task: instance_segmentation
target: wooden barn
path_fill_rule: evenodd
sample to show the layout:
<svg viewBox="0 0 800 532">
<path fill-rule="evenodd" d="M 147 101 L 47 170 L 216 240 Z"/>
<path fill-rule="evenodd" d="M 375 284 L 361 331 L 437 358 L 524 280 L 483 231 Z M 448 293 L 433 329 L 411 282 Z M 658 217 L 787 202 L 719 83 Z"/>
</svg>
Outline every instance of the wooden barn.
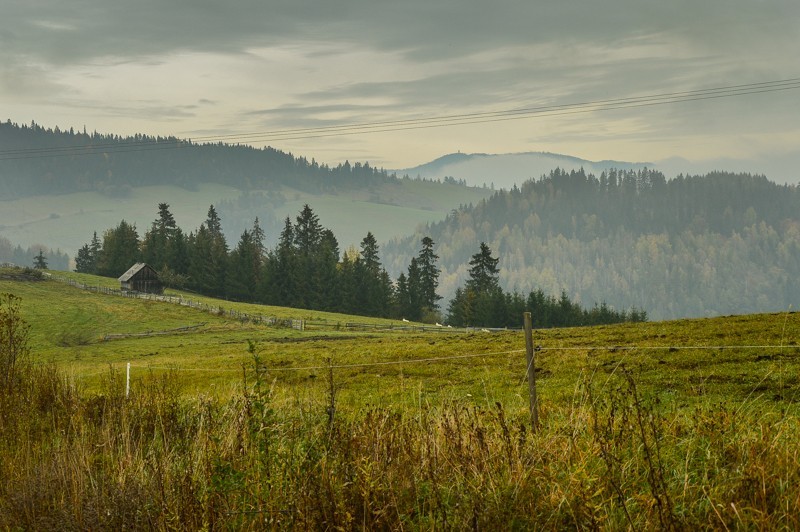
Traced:
<svg viewBox="0 0 800 532">
<path fill-rule="evenodd" d="M 151 267 L 145 263 L 137 263 L 118 278 L 121 284 L 121 290 L 126 291 L 130 291 L 159 294 L 163 293 L 163 285 L 160 280 L 156 271 Z"/>
</svg>

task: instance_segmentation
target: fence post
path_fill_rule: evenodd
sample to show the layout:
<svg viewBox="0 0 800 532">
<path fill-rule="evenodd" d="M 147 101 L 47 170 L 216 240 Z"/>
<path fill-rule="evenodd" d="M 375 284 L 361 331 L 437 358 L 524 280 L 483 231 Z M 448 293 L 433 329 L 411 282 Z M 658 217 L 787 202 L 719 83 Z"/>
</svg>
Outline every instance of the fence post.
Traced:
<svg viewBox="0 0 800 532">
<path fill-rule="evenodd" d="M 125 394 L 126 400 L 129 396 L 130 388 L 130 370 L 131 366 L 130 362 L 127 363 L 126 374 L 126 390 Z"/>
<path fill-rule="evenodd" d="M 535 358 L 532 334 L 532 321 L 530 312 L 524 312 L 524 325 L 526 345 L 527 375 L 529 393 L 531 421 L 533 431 L 536 432 L 538 428 L 538 401 L 535 376 Z"/>
</svg>

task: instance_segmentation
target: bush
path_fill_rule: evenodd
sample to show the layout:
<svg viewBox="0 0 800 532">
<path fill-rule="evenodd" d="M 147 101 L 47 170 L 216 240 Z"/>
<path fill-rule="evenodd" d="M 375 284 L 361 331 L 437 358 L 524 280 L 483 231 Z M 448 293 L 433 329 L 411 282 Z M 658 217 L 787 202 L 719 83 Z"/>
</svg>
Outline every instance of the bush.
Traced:
<svg viewBox="0 0 800 532">
<path fill-rule="evenodd" d="M 0 395 L 6 395 L 12 392 L 17 381 L 18 374 L 25 363 L 29 352 L 28 348 L 29 326 L 22 318 L 20 312 L 21 298 L 9 293 L 2 293 L 0 297 Z"/>
</svg>

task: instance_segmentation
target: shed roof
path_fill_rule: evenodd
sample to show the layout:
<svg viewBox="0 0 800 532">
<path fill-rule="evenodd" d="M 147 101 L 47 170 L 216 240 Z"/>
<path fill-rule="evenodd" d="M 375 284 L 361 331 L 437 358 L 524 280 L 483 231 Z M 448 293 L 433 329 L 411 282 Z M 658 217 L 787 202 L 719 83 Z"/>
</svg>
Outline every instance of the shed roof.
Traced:
<svg viewBox="0 0 800 532">
<path fill-rule="evenodd" d="M 145 268 L 153 269 L 145 263 L 141 262 L 135 264 L 121 276 L 117 280 L 121 282 L 126 282 L 130 280 L 138 273 Z"/>
</svg>

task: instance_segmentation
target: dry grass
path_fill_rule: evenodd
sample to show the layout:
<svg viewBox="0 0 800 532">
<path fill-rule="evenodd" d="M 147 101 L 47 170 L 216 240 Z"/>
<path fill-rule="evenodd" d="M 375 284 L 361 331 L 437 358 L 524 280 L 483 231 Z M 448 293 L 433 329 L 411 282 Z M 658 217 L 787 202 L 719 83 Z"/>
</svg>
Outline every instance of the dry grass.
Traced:
<svg viewBox="0 0 800 532">
<path fill-rule="evenodd" d="M 259 346 L 244 339 L 258 329 L 219 324 L 204 333 L 181 338 L 174 358 L 206 369 L 220 363 L 211 353 L 221 345 L 238 352 L 223 383 L 229 393 L 188 393 L 185 372 L 139 369 L 127 399 L 123 374 L 110 366 L 87 387 L 56 365 L 22 363 L 0 395 L 0 529 L 478 529 L 800 529 L 800 423 L 797 392 L 797 314 L 538 332 L 541 405 L 540 431 L 529 430 L 522 354 L 432 363 L 306 371 L 276 371 L 295 366 L 376 362 L 512 350 L 524 345 L 519 334 L 440 336 L 327 337 L 270 335 Z M 31 301 L 20 307 L 42 317 L 31 324 L 32 362 L 47 345 L 41 323 L 60 331 L 42 304 Z M 686 345 L 774 345 L 772 349 L 688 350 Z M 116 342 L 115 347 L 148 352 L 151 340 Z M 164 306 L 164 320 L 186 321 L 183 311 Z M 595 348 L 637 344 L 637 350 Z M 104 363 L 105 352 L 97 350 L 97 364 Z M 123 315 L 139 311 L 125 303 Z M 60 349 L 94 349 L 95 344 Z M 685 346 L 676 350 L 655 347 Z"/>
<path fill-rule="evenodd" d="M 714 404 L 687 412 L 665 412 L 640 394 L 634 374 L 622 371 L 610 380 L 585 377 L 569 406 L 543 408 L 541 430 L 532 434 L 524 417 L 509 415 L 500 403 L 486 409 L 456 402 L 398 410 L 384 408 L 336 414 L 331 422 L 322 407 L 326 398 L 300 403 L 296 410 L 272 408 L 269 382 L 256 376 L 228 401 L 182 398 L 168 374 L 142 380 L 126 400 L 121 374 L 108 374 L 103 394 L 84 396 L 51 366 L 31 369 L 16 393 L 3 396 L 0 438 L 0 527 L 30 529 L 362 528 L 511 529 L 556 528 L 657 529 L 737 528 L 786 529 L 800 528 L 800 464 L 798 460 L 799 419 L 754 405 L 742 410 Z"/>
</svg>

